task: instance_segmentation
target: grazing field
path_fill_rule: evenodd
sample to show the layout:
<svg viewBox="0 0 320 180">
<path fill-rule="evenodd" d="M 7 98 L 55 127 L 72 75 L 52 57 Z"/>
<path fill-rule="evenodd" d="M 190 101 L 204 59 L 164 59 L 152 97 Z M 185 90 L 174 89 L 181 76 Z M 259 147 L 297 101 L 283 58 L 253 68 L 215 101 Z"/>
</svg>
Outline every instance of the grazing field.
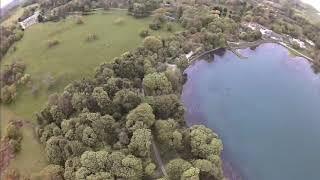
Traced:
<svg viewBox="0 0 320 180">
<path fill-rule="evenodd" d="M 125 52 L 133 49 L 140 45 L 143 39 L 139 37 L 139 33 L 142 29 L 146 29 L 152 18 L 138 19 L 126 15 L 126 11 L 120 11 L 114 10 L 112 11 L 100 11 L 93 15 L 86 16 L 82 17 L 84 24 L 76 24 L 76 17 L 71 16 L 64 20 L 59 22 L 51 22 L 43 24 L 37 24 L 26 30 L 23 39 L 14 45 L 16 50 L 11 49 L 2 62 L 6 64 L 19 59 L 26 63 L 27 67 L 26 73 L 30 74 L 33 80 L 32 87 L 24 88 L 19 90 L 17 100 L 12 104 L 7 107 L 19 115 L 31 119 L 35 110 L 39 110 L 47 99 L 48 95 L 54 92 L 63 90 L 63 87 L 73 80 L 91 76 L 96 66 L 103 62 L 109 61 Z M 167 36 L 169 32 L 162 30 L 163 31 L 151 32 L 152 35 Z M 96 36 L 97 40 L 89 41 L 86 40 L 90 34 Z M 58 44 L 50 47 L 48 45 L 49 41 L 58 41 Z M 173 30 L 179 30 L 180 26 L 175 26 Z M 32 95 L 31 90 L 32 88 L 35 95 Z"/>
<path fill-rule="evenodd" d="M 22 174 L 29 174 L 38 171 L 45 166 L 46 162 L 40 145 L 34 135 L 34 127 L 35 122 L 34 113 L 40 109 L 47 100 L 49 94 L 56 92 L 61 92 L 66 85 L 74 80 L 92 76 L 96 66 L 103 62 L 112 62 L 113 58 L 118 56 L 125 52 L 133 49 L 140 45 L 143 39 L 139 35 L 140 31 L 147 28 L 152 19 L 151 18 L 137 19 L 127 15 L 125 11 L 112 10 L 107 12 L 101 11 L 97 12 L 96 14 L 82 17 L 83 24 L 76 24 L 77 17 L 71 16 L 66 19 L 59 22 L 51 22 L 35 25 L 26 30 L 23 39 L 15 44 L 11 48 L 3 59 L 1 65 L 8 64 L 16 60 L 22 60 L 27 66 L 26 73 L 30 74 L 32 78 L 32 84 L 23 88 L 19 88 L 17 98 L 14 103 L 7 105 L 1 105 L 1 133 L 5 131 L 6 122 L 13 118 L 19 118 L 24 120 L 28 120 L 29 123 L 22 127 L 23 136 L 22 145 L 22 150 L 10 164 L 9 168 L 17 168 Z M 153 35 L 162 36 L 167 36 L 171 34 L 165 30 L 150 33 Z M 181 26 L 175 25 L 174 31 L 181 30 Z M 92 40 L 88 41 L 88 37 L 93 35 L 97 37 Z"/>
</svg>

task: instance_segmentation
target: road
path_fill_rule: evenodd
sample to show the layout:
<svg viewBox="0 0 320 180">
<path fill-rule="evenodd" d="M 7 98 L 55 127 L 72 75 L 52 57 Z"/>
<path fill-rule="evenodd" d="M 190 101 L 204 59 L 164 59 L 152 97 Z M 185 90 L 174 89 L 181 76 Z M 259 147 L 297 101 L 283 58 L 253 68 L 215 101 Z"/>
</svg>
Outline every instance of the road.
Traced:
<svg viewBox="0 0 320 180">
<path fill-rule="evenodd" d="M 313 59 L 305 55 L 290 47 L 285 43 L 283 42 L 279 42 L 279 44 L 287 48 L 300 56 L 301 56 L 305 58 L 309 61 L 313 63 L 315 61 Z"/>
<path fill-rule="evenodd" d="M 163 164 L 161 156 L 154 140 L 152 136 L 151 143 L 152 141 L 152 149 L 158 165 L 158 168 L 159 166 L 161 170 L 163 175 L 165 176 L 163 177 L 167 177 L 168 176 L 166 171 L 165 168 L 164 164 Z"/>
</svg>

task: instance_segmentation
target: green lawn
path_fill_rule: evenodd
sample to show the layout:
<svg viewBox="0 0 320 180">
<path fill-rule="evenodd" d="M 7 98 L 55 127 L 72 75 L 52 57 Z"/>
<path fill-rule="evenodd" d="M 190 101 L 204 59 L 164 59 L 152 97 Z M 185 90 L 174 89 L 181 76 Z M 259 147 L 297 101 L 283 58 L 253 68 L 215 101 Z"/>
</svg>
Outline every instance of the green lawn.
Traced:
<svg viewBox="0 0 320 180">
<path fill-rule="evenodd" d="M 115 10 L 106 12 L 100 11 L 96 14 L 83 17 L 84 24 L 80 25 L 75 24 L 75 18 L 71 17 L 59 22 L 51 22 L 43 24 L 37 24 L 26 30 L 23 39 L 15 44 L 17 50 L 13 52 L 9 52 L 4 58 L 2 62 L 6 64 L 19 58 L 27 64 L 27 73 L 31 74 L 34 85 L 41 87 L 37 96 L 31 95 L 31 88 L 24 88 L 19 90 L 17 100 L 7 107 L 17 114 L 31 120 L 34 112 L 40 109 L 47 99 L 48 95 L 57 91 L 62 91 L 65 86 L 72 80 L 88 77 L 93 74 L 94 68 L 103 62 L 109 61 L 125 52 L 133 49 L 140 45 L 143 39 L 139 37 L 140 30 L 148 28 L 148 24 L 151 22 L 151 18 L 139 19 L 126 15 L 126 11 L 118 11 Z M 43 81 L 50 74 L 56 81 L 52 89 L 48 91 L 45 87 Z M 86 42 L 85 40 L 89 33 L 97 34 L 98 40 L 91 42 Z M 51 48 L 47 46 L 48 40 L 59 40 L 60 44 Z M 166 37 L 169 33 L 162 29 L 162 31 L 152 32 L 152 34 Z M 114 21 L 119 18 L 123 18 L 123 24 L 115 24 Z M 182 28 L 176 25 L 173 30 L 179 30 Z"/>
</svg>

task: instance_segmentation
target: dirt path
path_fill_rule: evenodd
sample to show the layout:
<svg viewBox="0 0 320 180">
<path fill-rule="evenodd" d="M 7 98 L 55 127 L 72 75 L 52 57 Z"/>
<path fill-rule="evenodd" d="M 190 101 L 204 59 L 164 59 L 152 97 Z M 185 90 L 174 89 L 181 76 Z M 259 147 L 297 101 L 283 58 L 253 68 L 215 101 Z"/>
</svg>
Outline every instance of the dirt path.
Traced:
<svg viewBox="0 0 320 180">
<path fill-rule="evenodd" d="M 163 163 L 162 159 L 156 144 L 153 138 L 152 139 L 152 147 L 153 153 L 156 159 L 157 163 L 161 170 L 163 175 L 166 177 L 168 176 Z"/>
</svg>

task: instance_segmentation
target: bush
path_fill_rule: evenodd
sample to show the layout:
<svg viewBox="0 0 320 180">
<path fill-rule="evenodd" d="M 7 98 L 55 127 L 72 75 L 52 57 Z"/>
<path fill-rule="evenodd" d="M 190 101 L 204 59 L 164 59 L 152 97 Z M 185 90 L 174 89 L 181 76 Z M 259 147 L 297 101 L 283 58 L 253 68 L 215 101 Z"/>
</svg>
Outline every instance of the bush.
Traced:
<svg viewBox="0 0 320 180">
<path fill-rule="evenodd" d="M 53 40 L 48 40 L 47 44 L 48 48 L 51 48 L 58 45 L 59 43 L 60 45 L 60 41 L 55 39 Z"/>
<path fill-rule="evenodd" d="M 169 21 L 166 25 L 166 30 L 170 32 L 174 31 L 173 30 L 173 24 L 170 22 Z"/>
<path fill-rule="evenodd" d="M 161 47 L 162 48 L 163 45 L 161 40 L 156 37 L 152 36 L 149 36 L 145 38 L 143 42 L 144 47 L 154 52 L 158 51 Z"/>
<path fill-rule="evenodd" d="M 149 23 L 149 28 L 153 30 L 157 30 L 161 29 L 161 25 L 157 23 L 151 23 L 150 25 Z"/>
<path fill-rule="evenodd" d="M 2 88 L 1 89 L 0 95 L 1 93 L 0 99 L 0 103 L 4 103 L 8 104 L 14 101 L 16 97 L 17 93 L 16 92 L 16 88 L 15 84 L 8 86 L 6 85 Z"/>
<path fill-rule="evenodd" d="M 10 145 L 14 153 L 17 153 L 21 151 L 21 140 L 10 139 L 9 142 Z"/>
<path fill-rule="evenodd" d="M 97 40 L 98 38 L 96 34 L 92 33 L 91 33 L 87 36 L 86 40 L 87 42 L 91 42 Z"/>
<path fill-rule="evenodd" d="M 76 22 L 75 23 L 79 25 L 84 24 L 84 22 L 82 18 L 81 17 L 77 17 L 76 20 Z"/>
<path fill-rule="evenodd" d="M 140 37 L 144 38 L 150 35 L 149 30 L 145 29 L 143 30 L 139 33 Z"/>
<path fill-rule="evenodd" d="M 124 23 L 124 19 L 122 18 L 117 18 L 114 22 L 115 25 L 122 25 Z"/>
<path fill-rule="evenodd" d="M 292 45 L 293 48 L 299 50 L 300 49 L 300 45 L 296 42 L 293 42 Z"/>
</svg>

